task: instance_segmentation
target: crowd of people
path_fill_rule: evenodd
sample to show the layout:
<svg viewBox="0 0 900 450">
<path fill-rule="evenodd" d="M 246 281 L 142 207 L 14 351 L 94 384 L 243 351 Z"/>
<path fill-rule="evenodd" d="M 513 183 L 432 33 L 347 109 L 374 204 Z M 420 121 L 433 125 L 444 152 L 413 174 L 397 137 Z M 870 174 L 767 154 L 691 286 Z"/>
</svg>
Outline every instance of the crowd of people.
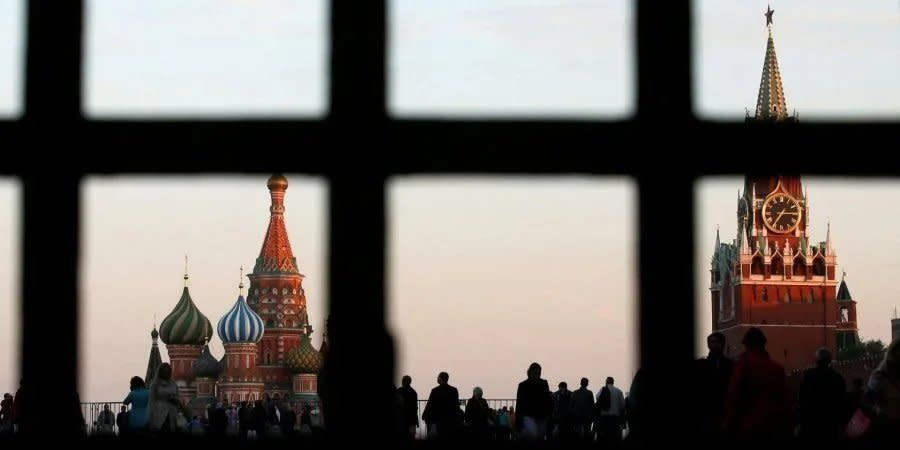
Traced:
<svg viewBox="0 0 900 450">
<path fill-rule="evenodd" d="M 868 380 L 854 379 L 848 391 L 845 378 L 831 367 L 832 352 L 823 347 L 815 353 L 816 366 L 805 371 L 798 391 L 789 393 L 785 369 L 766 352 L 766 337 L 759 328 L 749 328 L 742 341 L 745 351 L 733 361 L 724 354 L 725 336 L 718 332 L 707 336 L 708 356 L 693 361 L 691 378 L 695 384 L 684 388 L 684 401 L 672 407 L 672 413 L 690 422 L 690 435 L 712 442 L 794 439 L 806 442 L 822 443 L 851 440 L 900 442 L 900 339 L 892 342 Z M 581 377 L 579 389 L 569 390 L 566 382 L 560 382 L 552 394 L 539 363 L 531 363 L 526 372 L 527 378 L 518 384 L 515 404 L 492 409 L 480 387 L 474 387 L 471 398 L 461 403 L 458 389 L 449 384 L 449 373 L 440 372 L 419 420 L 419 401 L 410 376 L 404 376 L 395 398 L 401 432 L 414 439 L 422 427 L 428 440 L 451 442 L 498 440 L 593 442 L 613 448 L 625 441 L 639 442 L 655 431 L 646 422 L 645 372 L 638 369 L 627 397 L 610 376 L 596 394 L 589 389 L 590 379 Z M 103 436 L 142 437 L 198 435 L 252 439 L 313 433 L 323 425 L 317 407 L 267 396 L 253 402 L 212 404 L 200 415 L 183 403 L 169 363 L 162 363 L 150 387 L 137 375 L 130 380 L 130 390 L 117 414 L 106 404 L 94 423 L 94 434 Z M 21 431 L 22 399 L 28 393 L 24 380 L 14 396 L 6 392 L 0 402 L 0 436 L 9 436 Z M 77 423 L 72 426 L 88 433 L 76 393 L 72 406 L 77 407 Z"/>
<path fill-rule="evenodd" d="M 832 355 L 826 347 L 816 350 L 816 367 L 805 370 L 799 392 L 789 392 L 785 369 L 766 352 L 766 336 L 760 328 L 749 328 L 742 341 L 745 351 L 733 361 L 725 355 L 725 335 L 715 332 L 707 337 L 708 355 L 693 362 L 691 376 L 696 382 L 682 403 L 672 408 L 691 423 L 690 434 L 708 442 L 799 440 L 818 443 L 847 440 L 900 442 L 900 339 L 888 347 L 881 363 L 872 373 L 869 380 L 855 379 L 848 391 L 845 378 L 831 367 Z M 471 399 L 461 403 L 458 390 L 449 384 L 449 373 L 441 372 L 437 378 L 437 386 L 431 390 L 420 422 L 418 416 L 418 399 L 409 376 L 404 376 L 397 394 L 404 432 L 415 438 L 418 428 L 424 427 L 428 440 L 454 441 L 469 440 L 552 440 L 596 442 L 608 447 L 618 446 L 626 434 L 633 439 L 645 439 L 652 431 L 644 421 L 641 388 L 643 371 L 636 372 L 628 398 L 609 376 L 596 395 L 589 388 L 589 379 L 581 378 L 579 390 L 570 391 L 563 381 L 552 394 L 538 363 L 532 363 L 527 371 L 527 378 L 518 385 L 515 407 L 490 408 L 480 387 L 474 388 Z"/>
<path fill-rule="evenodd" d="M 202 414 L 197 414 L 181 400 L 178 386 L 172 378 L 171 366 L 167 362 L 159 366 L 155 380 L 149 387 L 140 376 L 131 377 L 129 391 L 123 401 L 118 414 L 113 412 L 110 404 L 104 404 L 90 430 L 77 400 L 78 410 L 73 415 L 79 423 L 73 428 L 80 429 L 82 434 L 100 437 L 144 438 L 186 435 L 256 439 L 273 436 L 287 437 L 304 434 L 312 434 L 317 426 L 315 418 L 319 412 L 310 402 L 301 403 L 272 398 L 267 393 L 261 400 L 228 404 L 218 401 L 209 405 Z M 20 424 L 21 414 L 20 407 L 23 390 L 20 386 L 15 398 L 6 393 L 0 407 L 0 434 L 10 436 L 21 430 Z"/>
</svg>

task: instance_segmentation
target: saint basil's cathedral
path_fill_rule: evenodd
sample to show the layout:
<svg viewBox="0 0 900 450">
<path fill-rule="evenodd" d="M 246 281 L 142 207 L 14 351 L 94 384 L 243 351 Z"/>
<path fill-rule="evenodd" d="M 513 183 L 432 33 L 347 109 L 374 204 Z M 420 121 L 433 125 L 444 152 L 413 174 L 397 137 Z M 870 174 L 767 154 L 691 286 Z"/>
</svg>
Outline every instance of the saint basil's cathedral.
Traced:
<svg viewBox="0 0 900 450">
<path fill-rule="evenodd" d="M 308 320 L 306 299 L 302 283 L 305 276 L 300 273 L 288 239 L 284 217 L 284 200 L 288 182 L 283 175 L 272 175 L 267 184 L 271 197 L 270 220 L 260 253 L 248 278 L 250 283 L 245 298 L 241 281 L 239 295 L 233 306 L 221 316 L 215 328 L 192 300 L 187 283 L 189 274 L 184 275 L 185 284 L 180 299 L 171 312 L 151 334 L 152 344 L 146 379 L 149 386 L 161 361 L 157 339 L 166 345 L 172 368 L 172 378 L 178 384 L 183 402 L 199 412 L 217 401 L 229 403 L 262 399 L 266 393 L 273 398 L 301 401 L 317 401 L 317 376 L 327 352 L 326 339 L 318 350 L 313 347 L 310 337 L 313 331 Z M 217 360 L 211 353 L 208 344 L 215 331 L 224 344 L 225 355 Z"/>
</svg>

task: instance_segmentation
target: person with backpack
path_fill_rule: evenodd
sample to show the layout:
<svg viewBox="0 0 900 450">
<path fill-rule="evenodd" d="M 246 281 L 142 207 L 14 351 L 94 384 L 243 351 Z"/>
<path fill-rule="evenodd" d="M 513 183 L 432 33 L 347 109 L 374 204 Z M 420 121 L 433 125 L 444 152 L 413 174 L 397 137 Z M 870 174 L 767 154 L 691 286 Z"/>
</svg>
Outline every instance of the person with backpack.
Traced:
<svg viewBox="0 0 900 450">
<path fill-rule="evenodd" d="M 605 447 L 616 446 L 621 443 L 625 412 L 625 401 L 623 392 L 615 386 L 613 377 L 607 377 L 605 386 L 598 392 L 595 406 L 596 410 L 596 420 L 595 427 L 598 437 L 598 441 L 605 442 Z"/>
</svg>

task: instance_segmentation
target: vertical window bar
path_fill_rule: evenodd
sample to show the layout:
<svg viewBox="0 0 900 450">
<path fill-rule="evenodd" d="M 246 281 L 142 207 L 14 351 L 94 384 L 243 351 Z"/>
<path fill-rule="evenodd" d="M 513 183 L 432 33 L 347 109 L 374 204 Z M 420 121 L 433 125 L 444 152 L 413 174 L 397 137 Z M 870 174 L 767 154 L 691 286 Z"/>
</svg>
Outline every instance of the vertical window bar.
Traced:
<svg viewBox="0 0 900 450">
<path fill-rule="evenodd" d="M 385 94 L 386 0 L 332 0 L 331 19 L 330 117 L 341 118 L 353 117 L 366 120 L 368 125 L 380 122 L 385 116 Z"/>
<path fill-rule="evenodd" d="M 47 160 L 26 168 L 23 174 L 23 198 L 22 343 L 22 376 L 27 392 L 22 427 L 25 432 L 42 439 L 53 434 L 75 432 L 70 414 L 75 412 L 77 380 L 77 315 L 79 187 L 80 175 L 75 168 Z M 59 136 L 71 136 L 74 140 L 80 134 L 77 128 L 80 113 L 82 0 L 30 0 L 28 4 L 27 25 L 24 121 L 28 139 L 19 151 L 38 152 L 59 144 Z"/>
<path fill-rule="evenodd" d="M 638 105 L 638 117 L 658 121 L 686 123 L 693 119 L 691 107 L 692 103 L 691 0 L 637 0 Z"/>
<path fill-rule="evenodd" d="M 330 304 L 328 319 L 329 351 L 319 386 L 328 425 L 327 430 L 332 437 L 340 439 L 352 439 L 357 436 L 367 436 L 377 439 L 389 436 L 395 426 L 388 407 L 395 402 L 393 387 L 394 367 L 393 345 L 385 329 L 385 196 L 384 177 L 371 174 L 349 174 L 330 178 L 329 290 Z M 373 405 L 378 405 L 380 413 L 372 415 L 366 420 L 359 421 L 358 386 L 366 385 Z"/>
<path fill-rule="evenodd" d="M 684 402 L 684 391 L 678 387 L 690 385 L 690 365 L 693 355 L 694 330 L 693 241 L 693 179 L 687 176 L 663 180 L 650 174 L 639 179 L 640 299 L 639 313 L 640 323 L 640 366 L 646 377 L 639 386 L 632 384 L 631 389 L 647 414 L 649 429 L 654 430 L 653 437 L 665 439 L 681 435 L 674 431 L 687 429 L 686 415 L 671 415 L 671 405 Z"/>
</svg>

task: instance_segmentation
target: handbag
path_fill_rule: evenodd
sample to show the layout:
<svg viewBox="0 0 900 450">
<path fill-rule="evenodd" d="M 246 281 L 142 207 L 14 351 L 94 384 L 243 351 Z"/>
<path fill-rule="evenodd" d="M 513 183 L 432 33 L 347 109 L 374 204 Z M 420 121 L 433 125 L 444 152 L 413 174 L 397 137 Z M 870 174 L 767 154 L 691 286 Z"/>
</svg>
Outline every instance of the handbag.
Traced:
<svg viewBox="0 0 900 450">
<path fill-rule="evenodd" d="M 861 409 L 858 408 L 855 412 L 848 424 L 845 430 L 846 437 L 850 439 L 858 439 L 866 435 L 870 428 L 873 420 Z"/>
</svg>

